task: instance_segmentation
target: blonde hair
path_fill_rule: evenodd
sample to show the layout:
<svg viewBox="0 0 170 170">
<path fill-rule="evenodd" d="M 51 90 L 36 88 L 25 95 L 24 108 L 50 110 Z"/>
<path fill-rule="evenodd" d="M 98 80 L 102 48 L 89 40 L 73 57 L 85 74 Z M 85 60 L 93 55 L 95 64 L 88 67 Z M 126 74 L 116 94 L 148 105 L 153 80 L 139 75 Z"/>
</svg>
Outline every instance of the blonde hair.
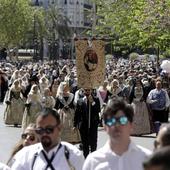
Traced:
<svg viewBox="0 0 170 170">
<path fill-rule="evenodd" d="M 35 123 L 31 123 L 26 127 L 25 131 L 27 129 L 35 130 L 36 126 L 36 124 Z"/>
</svg>

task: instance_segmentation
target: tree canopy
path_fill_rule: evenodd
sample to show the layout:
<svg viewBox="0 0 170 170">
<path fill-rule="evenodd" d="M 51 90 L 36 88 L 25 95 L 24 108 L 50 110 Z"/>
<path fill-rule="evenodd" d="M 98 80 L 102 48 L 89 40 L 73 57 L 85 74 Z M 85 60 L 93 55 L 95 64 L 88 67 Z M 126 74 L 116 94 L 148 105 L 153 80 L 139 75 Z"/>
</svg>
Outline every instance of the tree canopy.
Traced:
<svg viewBox="0 0 170 170">
<path fill-rule="evenodd" d="M 48 32 L 48 37 L 51 38 L 63 39 L 67 38 L 70 34 L 70 30 L 71 31 L 69 27 L 68 28 L 68 23 L 70 22 L 68 18 L 61 13 L 59 11 L 57 6 L 49 6 L 48 10 L 46 12 L 46 29 Z"/>
<path fill-rule="evenodd" d="M 162 0 L 111 0 L 95 0 L 97 7 L 97 18 L 96 35 L 103 36 L 108 36 L 113 38 L 115 44 L 122 44 L 130 46 L 130 47 L 139 46 L 143 48 L 148 48 L 152 47 L 155 48 L 160 47 L 160 49 L 166 50 L 166 48 L 170 47 L 170 1 Z"/>
<path fill-rule="evenodd" d="M 32 24 L 32 20 L 33 16 L 32 17 L 33 11 L 33 10 L 30 5 L 28 0 L 0 0 L 0 24 L 0 45 L 9 46 L 13 46 L 19 44 L 24 38 L 29 29 Z"/>
<path fill-rule="evenodd" d="M 54 40 L 57 36 L 59 38 L 63 38 L 69 35 L 70 31 L 67 25 L 69 21 L 68 20 L 68 19 L 58 12 L 57 7 L 49 6 L 48 10 L 43 8 L 43 7 L 38 6 L 38 7 L 33 5 L 31 0 L 0 0 L 0 35 L 0 46 L 10 47 L 14 47 L 22 45 L 28 43 L 35 43 L 35 41 L 42 41 L 43 38 L 50 39 L 54 36 Z"/>
</svg>

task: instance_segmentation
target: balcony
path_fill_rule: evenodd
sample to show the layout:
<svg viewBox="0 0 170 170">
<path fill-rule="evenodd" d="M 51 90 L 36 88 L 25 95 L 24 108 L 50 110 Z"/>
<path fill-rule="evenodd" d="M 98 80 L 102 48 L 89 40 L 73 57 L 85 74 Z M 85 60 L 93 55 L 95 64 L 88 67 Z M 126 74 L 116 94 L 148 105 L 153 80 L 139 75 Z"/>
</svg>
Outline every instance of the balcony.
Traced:
<svg viewBox="0 0 170 170">
<path fill-rule="evenodd" d="M 89 10 L 93 8 L 93 6 L 89 4 L 85 3 L 84 2 L 84 7 L 85 9 L 89 9 Z"/>
<path fill-rule="evenodd" d="M 92 23 L 88 22 L 84 22 L 84 26 L 87 27 L 91 27 L 92 25 Z"/>
</svg>

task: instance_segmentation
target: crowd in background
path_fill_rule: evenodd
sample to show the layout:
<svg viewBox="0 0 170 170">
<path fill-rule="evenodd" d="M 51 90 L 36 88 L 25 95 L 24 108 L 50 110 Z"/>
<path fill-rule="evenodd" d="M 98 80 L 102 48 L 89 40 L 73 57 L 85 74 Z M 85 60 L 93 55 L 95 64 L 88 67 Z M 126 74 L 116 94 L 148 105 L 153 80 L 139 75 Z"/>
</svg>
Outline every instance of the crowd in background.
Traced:
<svg viewBox="0 0 170 170">
<path fill-rule="evenodd" d="M 77 85 L 76 68 L 75 61 L 67 60 L 61 60 L 57 62 L 33 63 L 22 64 L 21 62 L 14 65 L 3 63 L 0 64 L 0 74 L 1 82 L 0 84 L 1 88 L 0 101 L 6 103 L 7 107 L 5 116 L 5 124 L 11 124 L 18 125 L 22 124 L 25 128 L 32 120 L 38 111 L 44 106 L 59 109 L 61 109 L 59 102 L 63 93 L 63 87 L 67 86 L 65 91 L 70 93 L 64 95 L 72 95 L 68 101 L 70 102 L 74 101 L 70 107 L 74 110 L 79 97 L 83 97 L 84 89 L 83 89 Z M 109 98 L 118 97 L 123 99 L 134 106 L 136 115 L 135 120 L 138 125 L 139 121 L 145 123 L 143 131 L 136 126 L 134 134 L 142 135 L 143 134 L 150 133 L 153 129 L 152 123 L 156 121 L 164 122 L 168 122 L 169 92 L 170 94 L 169 85 L 169 79 L 168 74 L 159 68 L 157 68 L 156 62 L 150 61 L 131 61 L 123 59 L 111 59 L 106 62 L 106 66 L 105 79 L 104 83 L 92 90 L 93 96 L 99 97 L 100 105 L 100 109 L 107 102 Z M 160 81 L 160 87 L 167 94 L 162 104 L 164 106 L 156 106 L 159 108 L 155 108 L 154 103 L 152 99 L 153 95 L 148 95 L 151 91 L 157 87 L 155 81 Z M 154 110 L 161 110 L 163 109 L 158 107 L 162 107 L 166 110 L 163 117 L 155 117 Z M 26 116 L 29 115 L 29 118 Z"/>
<path fill-rule="evenodd" d="M 64 129 L 61 132 L 61 140 L 74 144 L 81 142 L 84 156 L 86 158 L 90 152 L 96 151 L 97 145 L 97 132 L 98 126 L 102 126 L 103 114 L 109 99 L 122 100 L 131 105 L 134 110 L 133 125 L 133 130 L 130 134 L 140 136 L 146 134 L 157 133 L 160 125 L 168 122 L 170 101 L 169 76 L 165 71 L 158 67 L 155 61 L 147 61 L 137 60 L 133 61 L 122 59 L 114 59 L 106 60 L 105 81 L 99 86 L 94 89 L 82 88 L 77 85 L 77 77 L 76 62 L 73 60 L 65 60 L 46 62 L 30 63 L 12 63 L 0 62 L 0 102 L 5 105 L 4 118 L 4 123 L 10 125 L 21 126 L 24 132 L 30 123 L 36 123 L 36 119 L 39 115 L 38 114 L 44 108 L 56 109 L 59 114 Z"/>
</svg>

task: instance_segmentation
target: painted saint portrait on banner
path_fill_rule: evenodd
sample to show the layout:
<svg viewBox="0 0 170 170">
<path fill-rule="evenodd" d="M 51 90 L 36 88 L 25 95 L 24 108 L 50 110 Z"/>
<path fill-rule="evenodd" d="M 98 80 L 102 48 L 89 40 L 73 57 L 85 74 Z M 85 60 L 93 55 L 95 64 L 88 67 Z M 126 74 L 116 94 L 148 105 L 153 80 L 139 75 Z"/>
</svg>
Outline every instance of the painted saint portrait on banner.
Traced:
<svg viewBox="0 0 170 170">
<path fill-rule="evenodd" d="M 88 88 L 92 89 L 97 87 L 104 83 L 105 68 L 105 59 L 104 55 L 105 49 L 105 42 L 101 40 L 90 40 L 92 41 L 87 40 L 83 39 L 85 40 L 77 40 L 75 41 L 76 57 L 77 77 L 78 87 L 84 88 Z"/>
<path fill-rule="evenodd" d="M 93 49 L 89 48 L 86 52 L 84 56 L 84 61 L 85 69 L 86 67 L 87 71 L 91 71 L 90 72 L 95 70 L 97 67 L 98 61 L 98 57 L 96 53 Z"/>
</svg>

